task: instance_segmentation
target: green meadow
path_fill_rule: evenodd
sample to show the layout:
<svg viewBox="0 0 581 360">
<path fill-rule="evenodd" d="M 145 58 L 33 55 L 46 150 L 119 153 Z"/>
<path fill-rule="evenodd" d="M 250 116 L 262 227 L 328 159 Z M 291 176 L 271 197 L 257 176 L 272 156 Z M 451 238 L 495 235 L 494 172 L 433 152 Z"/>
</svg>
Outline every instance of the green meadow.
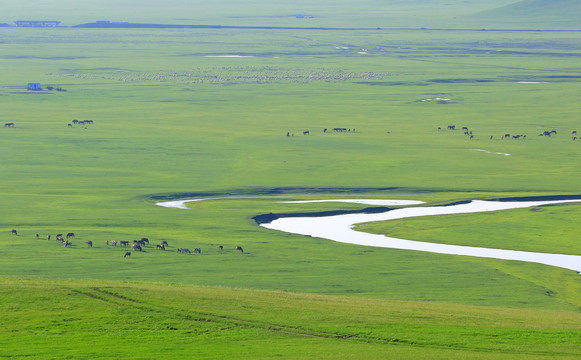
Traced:
<svg viewBox="0 0 581 360">
<path fill-rule="evenodd" d="M 356 211 L 369 206 L 344 203 L 281 203 L 288 200 L 341 199 L 402 199 L 443 205 L 465 200 L 581 195 L 581 142 L 572 131 L 581 131 L 579 100 L 581 33 L 577 31 L 480 31 L 439 29 L 516 29 L 575 30 L 574 1 L 559 1 L 539 23 L 548 1 L 425 1 L 361 2 L 273 3 L 228 1 L 220 11 L 208 4 L 193 11 L 190 2 L 171 1 L 157 12 L 154 2 L 144 1 L 138 12 L 132 2 L 102 2 L 81 8 L 73 1 L 17 5 L 6 1 L 4 22 L 29 18 L 62 20 L 65 26 L 101 20 L 181 24 L 215 24 L 235 26 L 364 27 L 368 30 L 242 29 L 162 29 L 0 28 L 0 234 L 0 359 L 368 358 L 419 359 L 570 359 L 581 357 L 581 278 L 577 272 L 537 264 L 357 246 L 264 229 L 253 220 L 256 215 Z M 488 213 L 416 218 L 360 225 L 359 230 L 414 240 L 452 244 L 579 255 L 580 204 L 569 204 Z M 145 237 L 151 241 L 142 253 L 110 244 L 114 241 L 131 241 Z M 156 206 L 158 200 L 199 199 L 186 210 Z M 71 232 L 76 234 L 66 249 L 54 237 Z M 202 254 L 178 254 L 177 249 L 199 247 Z M 44 91 L 27 91 L 30 82 L 40 82 Z M 154 246 L 165 240 L 169 245 L 164 252 Z M 510 17 L 526 8 L 526 16 Z M 298 13 L 314 16 L 297 20 Z"/>
</svg>

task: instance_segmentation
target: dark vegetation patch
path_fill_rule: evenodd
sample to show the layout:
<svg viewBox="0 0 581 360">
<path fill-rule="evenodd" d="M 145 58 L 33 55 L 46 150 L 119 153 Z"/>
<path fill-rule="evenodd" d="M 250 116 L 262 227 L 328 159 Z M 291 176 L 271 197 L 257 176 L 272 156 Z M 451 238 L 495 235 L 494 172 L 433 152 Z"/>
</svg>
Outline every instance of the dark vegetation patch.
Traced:
<svg viewBox="0 0 581 360">
<path fill-rule="evenodd" d="M 340 215 L 355 214 L 367 214 L 382 213 L 387 212 L 395 208 L 391 208 L 379 206 L 380 207 L 369 207 L 359 210 L 342 210 L 328 211 L 316 212 L 294 213 L 280 213 L 276 214 L 272 213 L 259 215 L 255 216 L 252 218 L 258 225 L 263 224 L 267 224 L 271 222 L 280 218 L 297 217 L 323 217 Z"/>
<path fill-rule="evenodd" d="M 60 70 L 62 71 L 106 71 L 130 71 L 119 68 L 107 67 L 99 67 L 97 68 L 77 69 L 68 69 L 64 68 Z"/>
<path fill-rule="evenodd" d="M 359 81 L 353 83 L 358 84 L 364 85 L 379 86 L 425 86 L 430 85 L 430 84 L 423 82 L 409 82 L 397 81 L 393 82 L 377 81 Z"/>
<path fill-rule="evenodd" d="M 174 29 L 246 29 L 250 30 L 254 29 L 259 30 L 346 30 L 350 31 L 357 30 L 382 30 L 379 28 L 370 28 L 348 27 L 344 28 L 330 27 L 292 27 L 284 26 L 286 27 L 276 26 L 234 26 L 212 25 L 198 25 L 176 24 L 135 23 L 102 21 L 96 21 L 98 22 L 81 24 L 72 26 L 72 28 L 151 28 Z"/>
<path fill-rule="evenodd" d="M 72 60 L 81 59 L 85 59 L 88 57 L 74 56 L 70 56 L 50 57 L 35 56 L 25 55 L 7 55 L 9 56 L 4 56 L 5 59 L 31 59 L 52 60 Z"/>
<path fill-rule="evenodd" d="M 11 92 L 11 94 L 15 94 L 32 95 L 46 95 L 53 94 L 52 92 L 48 92 L 44 91 L 43 92 L 39 91 L 32 91 L 28 92 Z"/>
<path fill-rule="evenodd" d="M 486 79 L 432 79 L 427 81 L 437 83 L 485 83 L 494 82 L 494 80 Z"/>
<path fill-rule="evenodd" d="M 552 79 L 581 79 L 581 76 L 571 75 L 551 75 L 549 76 L 545 76 L 545 78 Z"/>
<path fill-rule="evenodd" d="M 581 199 L 581 195 L 550 195 L 548 196 L 540 196 L 518 197 L 511 197 L 503 198 L 491 199 L 491 201 L 528 201 L 539 201 L 570 200 L 574 200 Z"/>
<path fill-rule="evenodd" d="M 274 188 L 256 187 L 246 189 L 230 190 L 215 192 L 190 192 L 167 194 L 158 194 L 147 197 L 155 202 L 195 198 L 231 197 L 250 196 L 262 196 L 285 195 L 314 194 L 357 194 L 388 191 L 397 191 L 407 189 L 402 187 L 368 188 L 343 188 L 311 187 L 280 187 Z"/>
</svg>

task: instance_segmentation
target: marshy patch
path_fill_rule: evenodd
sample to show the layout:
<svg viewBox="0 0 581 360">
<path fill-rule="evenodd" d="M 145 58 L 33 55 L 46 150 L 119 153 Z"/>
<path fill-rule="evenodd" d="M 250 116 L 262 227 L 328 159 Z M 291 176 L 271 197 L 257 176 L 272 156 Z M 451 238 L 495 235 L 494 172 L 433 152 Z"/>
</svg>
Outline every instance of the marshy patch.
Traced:
<svg viewBox="0 0 581 360">
<path fill-rule="evenodd" d="M 377 86 L 427 86 L 431 84 L 424 82 L 414 82 L 396 81 L 392 81 L 388 82 L 384 81 L 357 81 L 353 83 L 356 84 L 364 85 Z"/>
<path fill-rule="evenodd" d="M 493 82 L 496 80 L 486 79 L 477 79 L 462 78 L 458 79 L 434 79 L 428 80 L 429 82 L 436 83 L 488 83 Z"/>
</svg>

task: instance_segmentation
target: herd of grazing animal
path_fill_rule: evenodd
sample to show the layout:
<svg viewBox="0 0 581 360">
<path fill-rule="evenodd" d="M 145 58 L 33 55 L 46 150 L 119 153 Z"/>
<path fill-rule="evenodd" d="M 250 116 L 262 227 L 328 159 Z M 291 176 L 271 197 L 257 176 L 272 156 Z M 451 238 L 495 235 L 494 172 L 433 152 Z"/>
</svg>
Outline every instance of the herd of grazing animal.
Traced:
<svg viewBox="0 0 581 360">
<path fill-rule="evenodd" d="M 106 240 L 106 245 L 108 246 L 117 247 L 117 243 L 124 247 L 130 246 L 133 252 L 137 251 L 141 252 L 146 251 L 143 249 L 150 245 L 150 242 L 148 238 L 142 238 L 139 240 L 133 240 L 133 242 L 123 240 L 118 242 L 117 240 Z M 72 247 L 72 243 L 69 239 L 75 239 L 75 233 L 70 232 L 65 235 L 62 233 L 56 234 L 56 241 L 59 241 L 65 248 Z M 155 249 L 164 251 L 170 246 L 166 240 L 162 240 L 160 244 L 155 244 Z M 183 254 L 192 254 L 191 250 L 187 248 L 178 248 L 176 252 Z M 88 248 L 92 248 L 94 245 L 93 241 L 89 240 L 84 242 Z M 201 254 L 202 252 L 201 248 L 197 247 L 193 249 L 193 254 Z M 132 251 L 126 251 L 123 258 L 127 258 L 131 257 Z M 236 252 L 245 253 L 241 246 L 236 246 Z M 18 232 L 15 228 L 10 231 L 12 235 L 19 236 Z M 218 249 L 221 255 L 224 250 L 224 245 L 219 245 Z M 47 240 L 51 241 L 51 235 L 47 235 Z M 37 232 L 36 239 L 40 239 L 40 236 Z"/>
<path fill-rule="evenodd" d="M 94 124 L 94 121 L 92 120 L 78 120 L 76 119 L 71 122 L 73 123 L 68 123 L 67 126 L 69 127 L 73 127 L 73 125 L 77 125 L 82 126 L 86 129 L 87 128 L 86 125 L 90 125 Z"/>
<path fill-rule="evenodd" d="M 66 125 L 69 127 L 73 127 L 74 125 L 83 126 L 86 130 L 86 125 L 90 125 L 94 124 L 94 121 L 92 120 L 78 120 L 76 119 Z M 15 123 L 11 122 L 9 122 L 4 124 L 4 127 L 12 127 L 12 129 L 15 125 Z"/>
<path fill-rule="evenodd" d="M 327 133 L 331 130 L 334 132 L 339 132 L 341 133 L 346 132 L 351 133 L 355 133 L 355 128 L 351 129 L 352 128 L 341 128 L 337 127 L 332 129 L 325 128 L 323 129 L 323 133 Z M 286 133 L 286 137 L 294 137 L 294 133 L 288 132 Z M 303 135 L 308 135 L 310 134 L 310 130 L 301 131 Z"/>
<path fill-rule="evenodd" d="M 526 140 L 528 135 L 523 134 L 511 135 L 510 133 L 506 133 L 500 136 L 500 140 L 507 140 L 511 139 L 518 140 Z M 557 130 L 546 130 L 542 132 L 537 136 L 543 136 L 550 137 L 553 135 L 557 135 Z M 471 130 L 468 129 L 468 127 L 462 127 L 462 131 L 464 132 L 464 135 L 469 136 L 470 139 L 473 139 L 474 137 Z M 581 137 L 577 138 L 577 131 L 573 130 L 571 134 L 572 136 L 572 140 L 574 141 L 581 138 Z M 452 131 L 456 130 L 456 125 L 448 125 L 446 129 Z M 488 139 L 492 140 L 494 139 L 494 135 L 490 135 Z M 438 131 L 442 131 L 442 127 L 438 127 Z"/>
</svg>

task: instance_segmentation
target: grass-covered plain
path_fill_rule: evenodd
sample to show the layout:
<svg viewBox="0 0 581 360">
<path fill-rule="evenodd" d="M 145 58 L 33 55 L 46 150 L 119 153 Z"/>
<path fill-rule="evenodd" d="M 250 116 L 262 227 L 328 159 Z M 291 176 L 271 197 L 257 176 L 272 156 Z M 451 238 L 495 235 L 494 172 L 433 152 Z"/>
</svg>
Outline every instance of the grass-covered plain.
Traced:
<svg viewBox="0 0 581 360">
<path fill-rule="evenodd" d="M 40 358 L 175 359 L 196 358 L 203 359 L 226 358 L 360 358 L 373 359 L 396 358 L 433 359 L 492 359 L 500 352 L 505 359 L 552 358 L 574 358 L 578 353 L 578 340 L 581 331 L 579 314 L 559 311 L 514 309 L 406 301 L 391 301 L 356 297 L 352 298 L 211 287 L 93 281 L 55 281 L 3 279 L 1 283 L 2 335 L 0 339 L 3 358 Z"/>
<path fill-rule="evenodd" d="M 422 200 L 435 205 L 477 198 L 579 194 L 581 140 L 573 140 L 572 131 L 579 130 L 579 32 L 347 31 L 263 30 L 29 29 L 1 28 L 0 65 L 3 69 L 0 91 L 0 243 L 1 309 L 0 358 L 254 358 L 283 357 L 310 358 L 578 358 L 581 279 L 575 272 L 540 265 L 353 246 L 265 230 L 251 219 L 258 214 L 362 209 L 353 203 L 283 204 L 279 200 L 333 198 L 388 198 Z M 411 239 L 546 252 L 581 253 L 577 225 L 581 219 L 580 205 L 568 205 L 485 214 L 416 219 L 364 226 L 366 230 Z M 164 253 L 151 246 L 124 259 L 125 248 L 106 246 L 106 241 L 143 238 L 171 245 Z M 160 208 L 154 202 L 179 197 L 221 197 L 189 204 L 190 210 Z M 26 92 L 28 81 L 62 87 L 68 91 Z M 72 247 L 65 249 L 53 239 L 56 233 L 76 232 Z M 475 138 L 446 129 L 447 125 L 468 126 Z M 178 255 L 177 247 L 202 248 L 202 255 Z M 501 139 L 506 134 L 527 134 L 527 140 Z M 73 120 L 93 119 L 94 125 L 72 125 Z M 415 101 L 447 97 L 448 103 Z M 332 132 L 334 127 L 356 129 L 350 132 Z M 247 56 L 238 58 L 207 57 L 233 54 Z M 554 129 L 556 136 L 536 136 Z M 470 14 L 487 9 L 474 5 Z M 339 26 L 331 18 L 324 25 Z M 361 26 L 363 19 L 347 25 Z M 247 18 L 241 24 L 257 23 Z"/>
</svg>

